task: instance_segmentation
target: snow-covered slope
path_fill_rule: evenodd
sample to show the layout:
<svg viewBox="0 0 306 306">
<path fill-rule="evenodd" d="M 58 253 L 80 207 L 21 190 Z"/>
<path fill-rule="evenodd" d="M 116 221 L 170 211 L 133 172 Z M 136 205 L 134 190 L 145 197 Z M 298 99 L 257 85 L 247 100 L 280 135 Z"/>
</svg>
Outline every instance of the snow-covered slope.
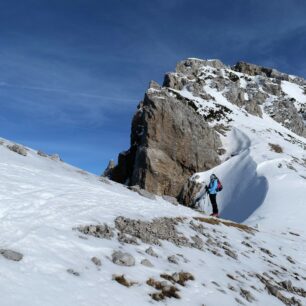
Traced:
<svg viewBox="0 0 306 306">
<path fill-rule="evenodd" d="M 223 162 L 220 166 L 203 173 L 196 174 L 198 181 L 208 183 L 210 173 L 215 173 L 223 181 L 224 189 L 218 196 L 222 217 L 265 229 L 283 231 L 292 229 L 306 232 L 305 218 L 306 212 L 306 139 L 292 132 L 287 127 L 295 128 L 297 119 L 291 116 L 289 108 L 286 120 L 286 109 L 278 123 L 272 119 L 277 111 L 279 101 L 289 101 L 301 114 L 305 115 L 306 97 L 306 81 L 292 76 L 287 76 L 288 81 L 258 75 L 254 76 L 238 72 L 224 65 L 214 63 L 208 65 L 206 61 L 193 59 L 193 64 L 197 63 L 198 67 L 194 70 L 184 63 L 183 78 L 187 75 L 188 79 L 187 85 L 181 90 L 170 89 L 174 94 L 178 94 L 193 101 L 199 112 L 211 125 L 219 130 L 226 153 L 222 156 Z M 261 110 L 253 112 L 247 111 L 255 100 L 258 104 Z M 230 98 L 237 90 L 240 94 L 230 102 Z M 254 98 L 248 97 L 260 94 L 259 102 Z M 210 207 L 202 203 L 206 211 L 210 212 Z M 194 84 L 203 84 L 196 88 Z M 241 100 L 238 104 L 237 99 Z"/>
<path fill-rule="evenodd" d="M 123 186 L 95 176 L 48 157 L 38 155 L 36 151 L 28 149 L 25 157 L 8 149 L 9 142 L 2 139 L 0 147 L 0 205 L 1 249 L 12 250 L 23 254 L 23 260 L 14 262 L 0 255 L 0 268 L 1 306 L 48 306 L 123 305 L 204 305 L 208 306 L 219 305 L 305 305 L 306 265 L 305 261 L 306 241 L 298 226 L 296 231 L 273 231 L 259 230 L 209 218 L 183 206 L 175 206 L 159 198 L 151 200 L 129 190 Z M 234 168 L 236 177 L 232 177 L 233 181 L 247 174 L 254 175 L 248 180 L 256 187 L 248 187 L 252 197 L 259 191 L 267 192 L 265 204 L 262 209 L 267 209 L 274 199 L 276 192 L 286 192 L 270 185 L 276 181 L 288 185 L 298 182 L 298 174 L 287 170 L 286 164 L 292 162 L 289 156 L 294 147 L 290 143 L 280 142 L 288 156 L 271 152 L 261 144 L 261 139 L 266 137 L 264 125 L 261 135 L 253 137 L 253 132 L 246 127 L 242 130 L 233 130 L 230 143 L 234 156 L 219 167 L 223 174 L 230 173 L 229 169 Z M 281 209 L 278 215 L 275 211 L 275 220 L 284 220 Z M 232 196 L 228 182 L 223 195 Z M 254 216 L 256 223 L 260 214 L 256 212 Z M 130 254 L 122 257 L 116 251 Z M 278 142 L 282 138 L 275 138 L 272 143 Z M 278 163 L 283 164 L 282 168 L 277 167 Z M 260 179 L 264 172 L 266 179 Z M 257 122 L 255 118 L 245 118 Z M 266 180 L 273 182 L 267 186 Z M 236 204 L 229 202 L 227 207 Z M 259 199 L 253 202 L 255 207 Z M 280 203 L 280 209 L 286 208 Z M 299 204 L 294 203 L 296 210 Z"/>
</svg>

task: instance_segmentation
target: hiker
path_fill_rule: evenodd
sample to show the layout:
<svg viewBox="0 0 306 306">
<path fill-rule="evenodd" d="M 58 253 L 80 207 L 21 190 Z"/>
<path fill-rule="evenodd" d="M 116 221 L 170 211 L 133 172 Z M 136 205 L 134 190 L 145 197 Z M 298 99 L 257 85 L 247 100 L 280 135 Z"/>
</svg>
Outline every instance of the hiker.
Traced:
<svg viewBox="0 0 306 306">
<path fill-rule="evenodd" d="M 210 182 L 208 186 L 206 185 L 205 187 L 206 191 L 209 195 L 210 200 L 213 210 L 212 214 L 209 216 L 218 217 L 219 217 L 218 208 L 216 198 L 217 192 L 219 191 L 218 188 L 218 183 L 219 181 L 216 175 L 215 174 L 211 174 L 210 178 Z"/>
</svg>

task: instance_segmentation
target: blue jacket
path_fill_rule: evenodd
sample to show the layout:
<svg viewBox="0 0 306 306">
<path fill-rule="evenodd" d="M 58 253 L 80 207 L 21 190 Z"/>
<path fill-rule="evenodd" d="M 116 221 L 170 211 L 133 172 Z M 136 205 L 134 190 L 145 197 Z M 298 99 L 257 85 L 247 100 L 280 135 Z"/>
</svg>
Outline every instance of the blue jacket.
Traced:
<svg viewBox="0 0 306 306">
<path fill-rule="evenodd" d="M 211 194 L 215 194 L 217 193 L 218 181 L 217 179 L 214 179 L 210 181 L 208 188 L 208 193 Z"/>
</svg>

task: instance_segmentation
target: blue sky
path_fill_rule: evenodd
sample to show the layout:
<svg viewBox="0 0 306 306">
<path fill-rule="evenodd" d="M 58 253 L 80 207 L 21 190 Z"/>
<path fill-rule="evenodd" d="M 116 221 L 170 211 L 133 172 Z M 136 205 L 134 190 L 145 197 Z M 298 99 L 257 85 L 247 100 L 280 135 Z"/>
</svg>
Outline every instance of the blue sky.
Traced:
<svg viewBox="0 0 306 306">
<path fill-rule="evenodd" d="M 164 72 L 173 70 L 177 61 L 189 57 L 218 58 L 227 64 L 233 64 L 240 60 L 273 67 L 285 72 L 306 77 L 306 1 L 302 0 L 166 0 L 25 0 L 0 0 L 0 136 L 49 153 L 57 152 L 67 162 L 98 174 L 102 172 L 109 159 L 116 159 L 119 152 L 129 147 L 130 125 L 132 116 L 151 79 L 162 82 Z"/>
</svg>

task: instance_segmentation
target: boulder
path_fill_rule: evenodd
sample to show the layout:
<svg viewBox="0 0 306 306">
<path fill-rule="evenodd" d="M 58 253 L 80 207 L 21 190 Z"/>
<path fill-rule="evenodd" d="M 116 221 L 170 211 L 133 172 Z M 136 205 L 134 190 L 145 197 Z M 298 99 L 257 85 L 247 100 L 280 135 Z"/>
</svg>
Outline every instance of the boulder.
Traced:
<svg viewBox="0 0 306 306">
<path fill-rule="evenodd" d="M 135 260 L 133 256 L 131 254 L 122 252 L 120 251 L 115 251 L 112 255 L 112 262 L 115 264 L 123 266 L 134 266 L 135 264 Z"/>
<path fill-rule="evenodd" d="M 99 267 L 103 264 L 102 263 L 100 259 L 96 257 L 92 257 L 91 259 L 92 263 L 96 265 L 98 267 Z"/>
<path fill-rule="evenodd" d="M 153 264 L 147 259 L 143 259 L 141 262 L 141 264 L 147 267 L 153 267 Z"/>
</svg>

